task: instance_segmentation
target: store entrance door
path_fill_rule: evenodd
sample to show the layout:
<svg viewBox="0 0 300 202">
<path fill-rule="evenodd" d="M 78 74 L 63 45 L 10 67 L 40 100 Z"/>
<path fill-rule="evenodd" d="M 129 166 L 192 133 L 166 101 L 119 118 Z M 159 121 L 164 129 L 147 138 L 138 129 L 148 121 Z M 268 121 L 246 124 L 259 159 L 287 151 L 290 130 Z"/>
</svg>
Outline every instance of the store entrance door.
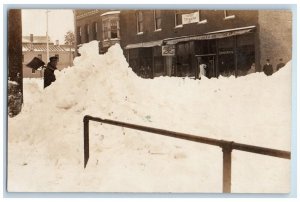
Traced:
<svg viewBox="0 0 300 202">
<path fill-rule="evenodd" d="M 216 77 L 216 68 L 215 61 L 216 55 L 214 54 L 211 54 L 207 55 L 196 55 L 197 59 L 198 74 L 199 76 L 200 68 L 199 70 L 201 64 L 205 64 L 206 66 L 206 70 L 205 68 L 206 75 L 204 75 L 208 78 Z"/>
</svg>

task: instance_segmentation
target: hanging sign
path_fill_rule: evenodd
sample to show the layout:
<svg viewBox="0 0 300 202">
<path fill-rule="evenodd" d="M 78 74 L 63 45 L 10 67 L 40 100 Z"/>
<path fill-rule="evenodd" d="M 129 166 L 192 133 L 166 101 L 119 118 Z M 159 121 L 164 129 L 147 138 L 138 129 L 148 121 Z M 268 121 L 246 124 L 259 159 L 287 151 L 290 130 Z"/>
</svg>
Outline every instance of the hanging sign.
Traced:
<svg viewBox="0 0 300 202">
<path fill-rule="evenodd" d="M 175 45 L 164 45 L 166 46 L 162 46 L 162 56 L 175 56 Z"/>
<path fill-rule="evenodd" d="M 199 22 L 199 13 L 197 12 L 193 12 L 195 13 L 183 14 L 182 15 L 182 24 L 188 24 L 192 23 Z"/>
</svg>

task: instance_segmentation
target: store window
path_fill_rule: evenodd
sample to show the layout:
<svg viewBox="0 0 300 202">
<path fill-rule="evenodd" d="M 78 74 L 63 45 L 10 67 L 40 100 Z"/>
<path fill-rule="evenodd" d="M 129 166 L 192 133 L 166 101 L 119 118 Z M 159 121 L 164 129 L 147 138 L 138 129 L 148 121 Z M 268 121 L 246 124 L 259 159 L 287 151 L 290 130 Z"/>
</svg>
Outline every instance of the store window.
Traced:
<svg viewBox="0 0 300 202">
<path fill-rule="evenodd" d="M 195 75 L 195 70 L 192 65 L 192 53 L 191 55 L 193 48 L 193 42 L 187 42 L 183 43 L 178 43 L 176 49 L 177 54 L 176 58 L 177 62 L 177 76 L 182 77 L 194 77 Z"/>
<path fill-rule="evenodd" d="M 250 70 L 251 66 L 255 66 L 255 57 L 254 34 L 252 33 L 248 34 L 246 34 L 238 36 L 237 37 L 237 76 L 242 76 L 247 75 L 249 70 Z"/>
<path fill-rule="evenodd" d="M 138 34 L 143 33 L 143 15 L 142 11 L 138 11 L 137 14 L 137 32 Z"/>
<path fill-rule="evenodd" d="M 139 60 L 139 53 L 138 49 L 132 49 L 128 50 L 129 52 L 129 65 L 136 74 L 138 74 Z"/>
<path fill-rule="evenodd" d="M 162 50 L 160 46 L 157 46 L 153 47 L 153 53 L 154 65 L 153 69 L 154 77 L 163 76 L 164 74 L 164 59 L 162 55 Z"/>
<path fill-rule="evenodd" d="M 162 21 L 161 16 L 161 10 L 154 10 L 154 18 L 155 22 L 154 20 L 155 24 L 155 30 L 161 30 L 161 19 Z"/>
</svg>

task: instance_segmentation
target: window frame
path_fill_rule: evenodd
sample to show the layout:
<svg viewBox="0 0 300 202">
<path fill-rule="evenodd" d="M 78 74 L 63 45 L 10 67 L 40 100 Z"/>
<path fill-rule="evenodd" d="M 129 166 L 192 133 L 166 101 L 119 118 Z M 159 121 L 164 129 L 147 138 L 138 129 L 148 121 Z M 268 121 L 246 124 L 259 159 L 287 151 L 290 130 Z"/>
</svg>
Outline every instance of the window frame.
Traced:
<svg viewBox="0 0 300 202">
<path fill-rule="evenodd" d="M 201 15 L 202 17 L 201 12 L 201 10 L 198 10 L 199 20 L 198 24 L 206 24 L 208 22 L 207 19 L 202 19 Z"/>
<path fill-rule="evenodd" d="M 143 34 L 143 30 L 144 32 L 143 28 L 143 15 L 142 11 L 137 11 L 136 16 L 137 30 L 137 35 Z M 138 14 L 141 14 L 141 18 L 140 20 L 140 15 Z M 141 24 L 142 26 L 140 26 Z"/>
<path fill-rule="evenodd" d="M 181 19 L 181 24 L 176 24 L 178 23 L 177 20 L 177 15 L 180 15 L 182 19 L 182 13 L 181 13 L 177 10 L 175 10 L 175 16 L 174 14 L 175 20 L 175 28 L 182 28 L 183 26 L 182 21 Z"/>
<path fill-rule="evenodd" d="M 156 11 L 158 10 L 154 10 L 153 13 L 154 11 L 154 31 L 161 31 L 162 30 L 161 25 L 162 17 L 161 16 L 161 12 L 159 18 L 157 18 L 157 16 Z M 157 23 L 157 19 L 160 19 L 160 26 L 158 29 Z"/>
<path fill-rule="evenodd" d="M 224 10 L 224 20 L 228 20 L 236 18 L 235 17 L 235 15 L 228 15 L 227 11 L 228 13 L 228 10 Z"/>
</svg>

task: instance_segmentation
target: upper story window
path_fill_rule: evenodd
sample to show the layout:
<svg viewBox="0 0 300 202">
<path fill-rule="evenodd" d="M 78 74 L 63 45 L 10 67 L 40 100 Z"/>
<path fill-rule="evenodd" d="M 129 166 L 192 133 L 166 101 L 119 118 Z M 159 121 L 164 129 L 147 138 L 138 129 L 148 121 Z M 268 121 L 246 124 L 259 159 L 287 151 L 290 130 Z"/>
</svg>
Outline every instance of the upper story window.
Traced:
<svg viewBox="0 0 300 202">
<path fill-rule="evenodd" d="M 154 16 L 155 30 L 161 30 L 161 10 L 154 10 Z"/>
<path fill-rule="evenodd" d="M 202 24 L 207 23 L 207 19 L 204 18 L 202 13 L 201 10 L 198 10 L 199 18 L 199 22 L 197 23 Z"/>
<path fill-rule="evenodd" d="M 115 39 L 119 39 L 120 37 L 119 19 L 118 17 L 111 15 L 112 16 L 106 15 L 107 16 L 103 17 L 102 25 L 103 29 L 103 38 L 104 40 Z"/>
<path fill-rule="evenodd" d="M 139 34 L 143 33 L 143 15 L 142 11 L 138 11 L 137 14 L 137 33 Z"/>
<path fill-rule="evenodd" d="M 235 18 L 235 14 L 234 16 L 229 10 L 224 10 L 224 20 L 230 19 L 234 19 Z"/>
<path fill-rule="evenodd" d="M 182 26 L 182 13 L 180 11 L 176 10 L 175 13 L 175 27 Z"/>
</svg>

